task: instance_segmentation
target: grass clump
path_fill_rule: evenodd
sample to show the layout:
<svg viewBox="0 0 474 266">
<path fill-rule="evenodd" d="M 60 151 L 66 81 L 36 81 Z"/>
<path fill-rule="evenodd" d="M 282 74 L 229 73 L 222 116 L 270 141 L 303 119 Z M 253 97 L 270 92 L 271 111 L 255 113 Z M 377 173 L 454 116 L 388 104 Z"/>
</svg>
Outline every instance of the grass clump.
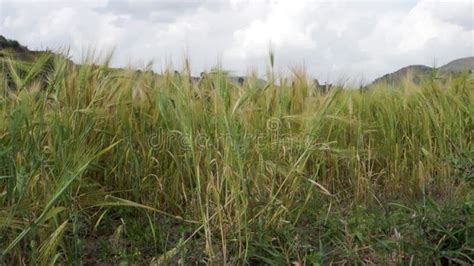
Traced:
<svg viewBox="0 0 474 266">
<path fill-rule="evenodd" d="M 474 81 L 467 75 L 451 78 L 447 83 L 428 79 L 420 85 L 409 84 L 399 89 L 378 88 L 363 92 L 336 88 L 327 94 L 313 90 L 302 71 L 295 71 L 292 76 L 293 84 L 271 72 L 271 81 L 264 85 L 252 78 L 241 86 L 227 79 L 225 72 L 216 72 L 194 82 L 186 68 L 181 74 L 169 71 L 156 75 L 148 71 L 119 70 L 108 67 L 107 63 L 74 65 L 62 58 L 44 58 L 19 71 L 11 61 L 2 68 L 0 94 L 0 263 L 15 264 L 130 263 L 152 263 L 268 264 L 387 263 L 473 263 L 473 183 Z M 47 61 L 49 69 L 46 73 L 39 70 Z"/>
</svg>

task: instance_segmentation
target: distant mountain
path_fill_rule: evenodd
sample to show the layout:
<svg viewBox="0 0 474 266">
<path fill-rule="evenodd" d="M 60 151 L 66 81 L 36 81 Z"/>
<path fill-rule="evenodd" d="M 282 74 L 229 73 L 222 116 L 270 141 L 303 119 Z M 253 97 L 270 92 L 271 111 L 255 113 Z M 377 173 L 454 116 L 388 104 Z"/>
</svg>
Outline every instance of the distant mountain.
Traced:
<svg viewBox="0 0 474 266">
<path fill-rule="evenodd" d="M 432 72 L 433 68 L 422 65 L 412 65 L 400 69 L 392 73 L 387 74 L 374 80 L 371 85 L 379 84 L 383 83 L 393 85 L 400 84 L 404 79 L 409 78 L 415 83 L 420 83 L 422 78 Z"/>
<path fill-rule="evenodd" d="M 392 73 L 387 74 L 380 77 L 374 80 L 369 86 L 384 84 L 394 86 L 398 86 L 405 80 L 409 80 L 418 85 L 423 79 L 428 77 L 435 70 L 437 70 L 441 76 L 444 76 L 455 73 L 461 73 L 465 71 L 474 72 L 474 57 L 467 57 L 454 60 L 445 65 L 438 68 L 434 68 L 423 65 L 411 65 L 400 69 Z"/>
<path fill-rule="evenodd" d="M 439 68 L 440 71 L 453 72 L 458 72 L 469 71 L 474 72 L 474 55 L 473 57 L 469 57 L 457 59 L 452 61 L 445 65 Z"/>
</svg>

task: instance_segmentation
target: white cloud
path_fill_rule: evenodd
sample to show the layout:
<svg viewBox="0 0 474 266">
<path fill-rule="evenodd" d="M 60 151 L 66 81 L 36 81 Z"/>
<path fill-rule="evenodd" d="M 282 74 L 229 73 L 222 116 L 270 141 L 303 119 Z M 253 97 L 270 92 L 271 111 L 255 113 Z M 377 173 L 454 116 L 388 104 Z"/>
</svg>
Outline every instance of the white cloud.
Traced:
<svg viewBox="0 0 474 266">
<path fill-rule="evenodd" d="M 308 11 L 308 7 L 305 3 L 291 2 L 278 2 L 270 8 L 270 12 L 263 20 L 259 18 L 252 21 L 248 28 L 238 30 L 233 33 L 235 41 L 243 46 L 243 50 L 251 55 L 259 55 L 268 52 L 268 46 L 270 42 L 275 49 L 287 46 L 304 49 L 315 48 L 315 43 L 312 37 L 312 30 L 314 23 L 302 19 L 309 11 L 314 9 L 310 7 Z"/>
<path fill-rule="evenodd" d="M 277 67 L 283 72 L 289 67 L 304 62 L 309 74 L 324 80 L 336 80 L 342 76 L 370 79 L 409 64 L 431 64 L 436 60 L 438 65 L 459 57 L 474 55 L 473 1 L 442 2 L 426 1 L 381 2 L 343 1 L 255 1 L 243 0 L 221 1 L 216 0 L 204 1 L 94 1 L 15 2 L 0 0 L 0 34 L 16 39 L 32 48 L 57 47 L 71 46 L 74 59 L 80 60 L 81 52 L 91 45 L 107 49 L 116 47 L 115 65 L 124 66 L 130 63 L 157 61 L 157 70 L 172 59 L 177 67 L 185 55 L 190 55 L 194 73 L 210 68 L 220 60 L 225 67 L 243 74 L 248 67 L 258 67 L 263 71 L 268 59 L 268 50 L 271 45 L 276 54 Z"/>
</svg>

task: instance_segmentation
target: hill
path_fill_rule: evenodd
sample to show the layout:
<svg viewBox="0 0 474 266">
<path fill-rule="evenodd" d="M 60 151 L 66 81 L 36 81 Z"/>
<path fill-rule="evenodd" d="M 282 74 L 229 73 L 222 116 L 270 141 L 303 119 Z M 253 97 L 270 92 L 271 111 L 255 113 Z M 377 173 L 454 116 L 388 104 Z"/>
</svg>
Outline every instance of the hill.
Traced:
<svg viewBox="0 0 474 266">
<path fill-rule="evenodd" d="M 410 81 L 416 84 L 420 84 L 424 79 L 429 77 L 434 71 L 438 72 L 440 78 L 444 79 L 453 74 L 460 74 L 466 71 L 472 73 L 474 70 L 474 57 L 468 57 L 464 58 L 460 58 L 452 61 L 438 68 L 434 68 L 423 65 L 411 65 L 400 69 L 392 73 L 386 74 L 374 80 L 369 86 L 380 85 L 387 85 L 396 87 L 401 86 L 402 82 L 406 80 Z"/>
<path fill-rule="evenodd" d="M 439 68 L 439 70 L 449 72 L 458 72 L 469 71 L 474 72 L 474 56 L 470 57 L 462 58 L 454 60 L 443 66 Z"/>
<path fill-rule="evenodd" d="M 18 41 L 9 39 L 1 35 L 0 36 L 0 60 L 7 58 L 11 58 L 22 61 L 27 62 L 32 62 L 39 57 L 43 55 L 51 55 L 54 53 L 48 50 L 44 51 L 36 51 L 28 49 L 28 47 L 21 45 Z"/>
<path fill-rule="evenodd" d="M 415 83 L 419 84 L 423 76 L 427 75 L 433 71 L 433 68 L 427 66 L 421 65 L 412 65 L 400 69 L 392 73 L 386 74 L 379 78 L 375 79 L 372 85 L 384 83 L 392 85 L 400 84 L 404 79 L 409 78 Z"/>
</svg>

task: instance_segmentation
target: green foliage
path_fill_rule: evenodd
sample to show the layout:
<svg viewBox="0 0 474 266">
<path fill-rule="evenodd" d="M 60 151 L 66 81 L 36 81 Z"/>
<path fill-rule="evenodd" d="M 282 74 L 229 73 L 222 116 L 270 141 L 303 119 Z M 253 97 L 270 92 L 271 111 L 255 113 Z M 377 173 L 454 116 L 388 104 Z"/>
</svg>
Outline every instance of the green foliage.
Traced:
<svg viewBox="0 0 474 266">
<path fill-rule="evenodd" d="M 0 49 L 8 49 L 6 48 L 14 49 L 18 50 L 18 49 L 22 50 L 26 50 L 26 48 L 20 45 L 18 41 L 14 40 L 6 39 L 4 36 L 0 35 Z"/>
<path fill-rule="evenodd" d="M 465 151 L 461 151 L 455 155 L 452 155 L 448 157 L 449 161 L 453 166 L 455 170 L 455 174 L 459 179 L 470 182 L 472 184 L 474 184 L 474 149 L 470 149 L 472 150 Z"/>
</svg>

